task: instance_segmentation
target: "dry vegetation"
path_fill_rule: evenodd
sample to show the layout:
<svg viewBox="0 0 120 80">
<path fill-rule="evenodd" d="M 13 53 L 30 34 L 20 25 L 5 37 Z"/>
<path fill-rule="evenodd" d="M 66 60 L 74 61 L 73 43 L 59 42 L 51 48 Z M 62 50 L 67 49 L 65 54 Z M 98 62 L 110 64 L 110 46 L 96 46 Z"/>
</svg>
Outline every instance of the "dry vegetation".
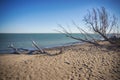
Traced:
<svg viewBox="0 0 120 80">
<path fill-rule="evenodd" d="M 68 37 L 79 41 L 85 42 L 99 46 L 100 44 L 98 43 L 98 39 L 90 34 L 89 33 L 91 32 L 98 35 L 98 36 L 102 38 L 106 41 L 107 41 L 111 44 L 115 44 L 116 46 L 120 46 L 120 35 L 119 28 L 117 20 L 118 20 L 116 16 L 114 15 L 110 15 L 104 7 L 99 8 L 101 9 L 97 8 L 98 9 L 93 8 L 90 12 L 88 9 L 88 12 L 86 16 L 84 16 L 83 21 L 85 22 L 85 26 L 82 26 L 82 29 L 80 25 L 80 27 L 73 21 L 74 26 L 79 30 L 80 34 L 84 35 L 82 36 L 84 37 L 77 37 L 73 36 L 71 31 L 73 30 L 68 29 L 70 30 L 65 29 L 62 25 L 59 25 L 59 26 L 62 30 L 58 32 L 62 33 Z M 88 29 L 86 32 L 84 29 L 84 28 Z"/>
</svg>

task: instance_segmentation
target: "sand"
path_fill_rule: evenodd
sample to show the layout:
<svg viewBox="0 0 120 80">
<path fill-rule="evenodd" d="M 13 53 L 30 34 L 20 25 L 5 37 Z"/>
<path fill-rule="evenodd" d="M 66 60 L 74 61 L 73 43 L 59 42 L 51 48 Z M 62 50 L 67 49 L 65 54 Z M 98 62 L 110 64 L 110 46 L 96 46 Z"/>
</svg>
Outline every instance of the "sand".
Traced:
<svg viewBox="0 0 120 80">
<path fill-rule="evenodd" d="M 0 80 L 120 80 L 120 52 L 118 51 L 110 50 L 106 48 L 102 47 L 103 48 L 96 48 L 95 46 L 88 44 L 83 44 L 81 45 L 71 45 L 73 46 L 62 47 L 63 52 L 59 55 L 47 55 L 43 54 L 33 55 L 26 55 L 20 54 L 22 55 L 8 54 L 0 55 Z M 57 52 L 59 50 L 56 48 L 52 48 L 54 49 L 47 49 L 47 51 L 53 54 Z"/>
</svg>

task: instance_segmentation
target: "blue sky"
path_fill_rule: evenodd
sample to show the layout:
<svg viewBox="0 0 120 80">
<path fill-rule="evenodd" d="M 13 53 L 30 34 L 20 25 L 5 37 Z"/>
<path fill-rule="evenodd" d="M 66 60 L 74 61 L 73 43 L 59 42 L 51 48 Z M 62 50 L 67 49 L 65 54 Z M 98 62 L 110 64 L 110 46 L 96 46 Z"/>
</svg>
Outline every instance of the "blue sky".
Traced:
<svg viewBox="0 0 120 80">
<path fill-rule="evenodd" d="M 107 9 L 107 11 L 111 13 L 116 15 L 119 19 L 120 17 L 120 0 L 0 0 L 0 33 L 55 33 L 57 32 L 53 30 L 55 29 L 59 29 L 58 25 L 56 24 L 60 24 L 66 27 L 69 25 L 72 31 L 74 32 L 78 32 L 75 28 L 72 23 L 72 19 L 73 20 L 81 27 L 84 28 L 84 23 L 82 20 L 85 15 L 86 13 L 87 15 L 87 10 L 90 9 L 90 10 L 93 8 L 99 8 L 103 6 Z"/>
</svg>

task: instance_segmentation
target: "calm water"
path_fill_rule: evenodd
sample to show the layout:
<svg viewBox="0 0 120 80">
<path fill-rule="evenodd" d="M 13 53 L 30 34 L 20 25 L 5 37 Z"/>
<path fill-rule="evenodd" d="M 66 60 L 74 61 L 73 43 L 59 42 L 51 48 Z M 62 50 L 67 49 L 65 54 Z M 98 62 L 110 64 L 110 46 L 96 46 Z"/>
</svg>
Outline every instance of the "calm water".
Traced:
<svg viewBox="0 0 120 80">
<path fill-rule="evenodd" d="M 62 34 L 58 34 L 52 33 L 54 34 L 50 33 L 52 34 L 48 33 L 44 33 L 46 34 L 0 34 L 0 53 L 7 52 L 5 51 L 9 52 L 11 50 L 7 47 L 9 46 L 7 45 L 14 44 L 15 47 L 21 48 L 34 49 L 34 47 L 32 45 L 32 40 L 36 41 L 38 44 L 40 46 L 44 48 L 47 47 L 51 47 L 64 45 L 74 42 L 78 42 L 77 40 L 71 39 Z M 78 37 L 78 36 L 82 38 L 84 37 L 80 34 L 73 34 L 73 35 Z M 96 37 L 98 36 L 94 35 L 92 36 Z"/>
</svg>

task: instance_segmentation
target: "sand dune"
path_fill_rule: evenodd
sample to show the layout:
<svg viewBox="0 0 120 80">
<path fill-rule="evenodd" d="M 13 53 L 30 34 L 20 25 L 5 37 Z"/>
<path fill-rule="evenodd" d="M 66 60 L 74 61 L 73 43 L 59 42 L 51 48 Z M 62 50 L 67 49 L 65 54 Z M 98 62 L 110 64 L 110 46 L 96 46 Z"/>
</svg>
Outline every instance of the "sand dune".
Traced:
<svg viewBox="0 0 120 80">
<path fill-rule="evenodd" d="M 62 54 L 55 56 L 51 56 L 43 54 L 35 55 L 20 55 L 10 54 L 0 55 L 0 80 L 120 80 L 120 52 L 112 50 L 111 51 L 106 49 L 106 48 L 97 49 L 97 48 L 91 45 L 83 44 L 85 45 L 76 45 L 65 47 L 63 47 L 63 54 Z M 53 53 L 54 53 L 57 51 L 54 47 L 54 49 L 49 49 L 46 51 Z"/>
</svg>

